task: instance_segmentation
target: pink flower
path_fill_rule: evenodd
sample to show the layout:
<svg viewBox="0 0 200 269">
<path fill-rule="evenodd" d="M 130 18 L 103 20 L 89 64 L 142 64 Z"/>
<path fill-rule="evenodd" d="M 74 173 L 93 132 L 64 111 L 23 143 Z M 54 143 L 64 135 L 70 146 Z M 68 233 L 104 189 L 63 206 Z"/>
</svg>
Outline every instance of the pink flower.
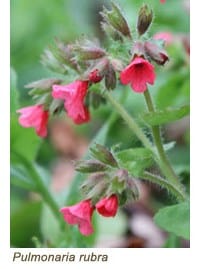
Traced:
<svg viewBox="0 0 200 269">
<path fill-rule="evenodd" d="M 156 76 L 154 70 L 154 66 L 146 60 L 144 58 L 136 56 L 133 60 L 121 73 L 120 76 L 121 83 L 126 85 L 130 83 L 132 88 L 135 92 L 140 92 L 140 93 L 144 92 L 147 88 L 147 83 L 152 84 L 150 85 L 154 84 L 155 78 Z"/>
<path fill-rule="evenodd" d="M 160 33 L 156 33 L 153 38 L 153 39 L 158 40 L 163 40 L 165 43 L 165 45 L 170 45 L 173 41 L 174 37 L 173 39 L 173 34 L 169 32 L 158 32 Z"/>
<path fill-rule="evenodd" d="M 104 198 L 99 201 L 95 206 L 97 210 L 102 216 L 109 217 L 114 217 L 116 215 L 118 207 L 118 199 L 116 195 L 114 194 L 108 198 Z"/>
<path fill-rule="evenodd" d="M 79 203 L 72 206 L 65 207 L 60 209 L 60 211 L 63 215 L 64 219 L 67 223 L 71 225 L 76 225 L 77 223 L 80 232 L 84 235 L 91 235 L 89 234 L 93 233 L 93 228 L 91 222 L 92 215 L 94 210 L 94 208 L 92 205 L 90 200 L 84 200 Z"/>
<path fill-rule="evenodd" d="M 34 127 L 38 136 L 42 137 L 46 137 L 47 133 L 48 112 L 44 110 L 42 105 L 34 105 L 36 106 L 31 106 L 19 109 L 19 110 L 16 111 L 21 114 L 19 118 L 19 122 L 22 126 L 27 128 L 30 127 Z"/>
<path fill-rule="evenodd" d="M 161 3 L 165 3 L 167 1 L 165 0 L 160 0 Z"/>
<path fill-rule="evenodd" d="M 93 70 L 95 71 L 90 72 L 89 77 L 89 81 L 93 83 L 97 83 L 101 81 L 103 77 L 99 74 L 99 70 L 97 69 Z"/>
<path fill-rule="evenodd" d="M 65 101 L 64 105 L 69 117 L 77 124 L 81 124 L 89 121 L 90 120 L 90 116 L 89 112 L 87 108 L 84 104 L 84 99 L 87 93 L 88 87 L 88 82 L 86 81 L 82 81 L 78 80 L 66 85 L 53 85 L 53 90 L 52 94 L 53 98 L 58 99 L 64 99 Z"/>
</svg>

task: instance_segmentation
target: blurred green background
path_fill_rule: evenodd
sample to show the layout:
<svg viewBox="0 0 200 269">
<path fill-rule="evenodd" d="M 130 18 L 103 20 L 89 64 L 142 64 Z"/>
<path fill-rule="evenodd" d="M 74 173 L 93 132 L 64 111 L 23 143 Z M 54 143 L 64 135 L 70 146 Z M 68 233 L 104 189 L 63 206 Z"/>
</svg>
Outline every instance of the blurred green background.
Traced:
<svg viewBox="0 0 200 269">
<path fill-rule="evenodd" d="M 40 57 L 45 48 L 57 37 L 68 41 L 72 41 L 84 34 L 90 37 L 97 36 L 103 40 L 103 34 L 100 28 L 99 15 L 103 5 L 109 5 L 109 1 L 103 0 L 57 0 L 59 1 L 51 0 L 45 1 L 36 0 L 32 1 L 28 0 L 11 0 L 11 64 L 12 70 L 11 74 L 12 86 L 17 92 L 12 95 L 11 106 L 12 111 L 11 134 L 11 152 L 12 147 L 20 151 L 24 152 L 24 156 L 31 156 L 30 159 L 36 158 L 39 163 L 48 168 L 51 175 L 51 164 L 58 154 L 48 140 L 40 143 L 33 130 L 26 130 L 18 126 L 14 109 L 21 107 L 27 104 L 31 104 L 31 100 L 23 86 L 31 81 L 55 75 L 43 67 L 40 62 Z M 29 192 L 24 190 L 19 187 L 11 187 L 11 246 L 16 247 L 31 247 L 35 246 L 31 238 L 35 236 L 41 239 L 46 237 L 50 247 L 52 242 L 59 242 L 61 247 L 62 243 L 54 233 L 56 224 L 41 220 L 48 219 L 50 214 L 41 201 L 30 197 Z M 159 0 L 146 1 L 140 0 L 117 0 L 133 30 L 137 19 L 137 13 L 139 8 L 143 2 L 149 3 L 152 7 L 155 15 L 153 25 L 149 31 L 149 36 L 158 32 L 169 31 L 173 33 L 189 33 L 189 13 L 187 9 L 187 1 L 179 0 L 167 0 L 167 4 L 160 4 Z M 155 87 L 154 93 L 158 106 L 173 106 L 185 104 L 189 98 L 189 88 L 188 67 L 182 66 L 184 61 L 184 52 L 183 48 L 176 47 L 171 49 L 170 53 L 172 57 L 176 56 L 178 72 L 175 75 L 174 70 L 160 68 L 158 78 Z M 107 145 L 111 146 L 116 143 L 124 143 L 125 148 L 132 144 L 137 144 L 129 131 L 124 128 L 123 122 L 117 118 L 108 134 L 106 140 Z M 189 145 L 188 136 L 188 131 L 184 135 L 184 142 L 179 145 L 176 150 L 172 151 L 170 157 L 177 166 L 177 170 L 186 173 L 186 180 L 188 180 Z M 76 127 L 77 132 L 85 136 L 90 140 L 101 126 L 107 117 L 113 111 L 108 107 L 104 107 L 93 113 L 94 122 L 84 126 Z M 114 226 L 112 220 L 106 224 L 99 225 L 103 231 L 98 232 L 122 234 L 126 226 L 125 216 L 119 216 L 117 222 L 119 227 Z M 144 108 L 143 101 L 139 95 L 134 98 L 129 98 L 126 104 L 127 109 L 134 113 L 140 111 Z M 179 96 L 173 91 L 174 87 L 179 87 Z M 19 96 L 20 102 L 16 104 L 14 100 Z M 162 94 L 157 93 L 160 88 L 163 88 Z M 77 246 L 77 243 L 71 243 L 71 246 Z M 28 144 L 31 149 L 26 149 Z M 84 238 L 82 245 L 84 247 Z"/>
</svg>

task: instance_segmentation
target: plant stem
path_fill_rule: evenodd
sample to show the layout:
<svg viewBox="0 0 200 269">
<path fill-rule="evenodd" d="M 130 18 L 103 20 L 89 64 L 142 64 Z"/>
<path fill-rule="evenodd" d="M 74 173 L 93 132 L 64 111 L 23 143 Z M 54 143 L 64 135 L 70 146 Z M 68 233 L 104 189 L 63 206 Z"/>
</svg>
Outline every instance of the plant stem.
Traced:
<svg viewBox="0 0 200 269">
<path fill-rule="evenodd" d="M 152 127 L 153 134 L 154 140 L 157 150 L 157 154 L 155 154 L 154 149 L 153 149 L 151 144 L 148 139 L 142 131 L 141 129 L 135 121 L 127 112 L 120 103 L 114 99 L 112 95 L 109 91 L 104 91 L 104 95 L 111 104 L 124 120 L 127 124 L 128 126 L 134 133 L 143 144 L 143 145 L 147 148 L 152 152 L 156 162 L 157 162 L 161 169 L 161 170 L 166 177 L 170 182 L 170 183 L 165 180 L 165 186 L 167 183 L 172 185 L 169 186 L 175 186 L 176 190 L 182 195 L 182 198 L 187 196 L 186 195 L 184 189 L 173 169 L 170 164 L 165 153 L 162 143 L 159 126 Z M 153 112 L 154 110 L 153 104 L 151 98 L 151 97 L 148 91 L 146 91 L 145 98 L 149 111 Z"/>
<path fill-rule="evenodd" d="M 168 159 L 164 150 L 160 133 L 160 128 L 157 124 L 157 126 L 152 126 L 152 132 L 155 145 L 157 149 L 157 152 L 161 162 L 160 165 L 162 169 L 168 180 L 177 186 L 182 187 L 180 184 L 179 180 L 170 163 Z M 149 112 L 155 112 L 153 104 L 150 93 L 149 94 L 148 88 L 144 93 L 145 100 L 148 108 Z"/>
<path fill-rule="evenodd" d="M 115 109 L 121 116 L 127 124 L 129 127 L 143 144 L 144 146 L 152 151 L 152 146 L 148 139 L 144 134 L 141 129 L 138 125 L 134 120 L 121 105 L 121 104 L 116 101 L 110 93 L 109 91 L 105 91 L 104 94 L 105 96 L 113 106 Z"/>
<path fill-rule="evenodd" d="M 142 179 L 144 179 L 157 184 L 165 188 L 172 194 L 176 197 L 178 201 L 185 201 L 186 197 L 184 192 L 183 192 L 171 183 L 167 181 L 161 177 L 150 173 L 148 172 L 144 172 L 142 176 Z"/>
</svg>

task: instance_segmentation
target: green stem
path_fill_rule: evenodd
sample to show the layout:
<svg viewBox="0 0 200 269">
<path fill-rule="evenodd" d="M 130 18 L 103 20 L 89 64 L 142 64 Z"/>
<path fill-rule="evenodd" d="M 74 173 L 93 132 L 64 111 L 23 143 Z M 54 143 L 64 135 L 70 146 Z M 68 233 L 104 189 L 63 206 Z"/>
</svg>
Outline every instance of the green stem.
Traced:
<svg viewBox="0 0 200 269">
<path fill-rule="evenodd" d="M 112 95 L 109 91 L 105 91 L 104 94 L 105 96 L 113 106 L 115 109 L 121 116 L 127 124 L 129 127 L 143 144 L 144 146 L 152 151 L 152 146 L 148 139 L 144 134 L 138 125 L 134 120 L 120 104 L 114 99 Z"/>
<path fill-rule="evenodd" d="M 173 170 L 166 155 L 163 147 L 161 138 L 160 134 L 160 130 L 158 126 L 154 127 L 153 128 L 153 132 L 154 140 L 158 153 L 159 154 L 155 154 L 151 144 L 148 139 L 144 134 L 141 129 L 131 116 L 130 116 L 120 103 L 118 103 L 108 91 L 104 91 L 104 95 L 111 104 L 124 120 L 127 124 L 128 126 L 134 133 L 143 144 L 146 148 L 148 148 L 152 152 L 156 162 L 157 162 L 166 178 L 170 180 L 171 184 L 177 188 L 180 193 L 182 193 L 182 196 L 186 197 L 186 195 L 184 191 L 184 189 L 177 176 Z M 153 103 L 152 103 L 149 92 L 147 90 L 146 93 L 146 99 L 147 105 L 149 110 L 154 111 Z"/>
<path fill-rule="evenodd" d="M 180 187 L 181 187 L 179 180 L 170 163 L 166 155 L 162 142 L 160 131 L 160 127 L 158 125 L 156 126 L 152 126 L 152 132 L 155 145 L 156 146 L 158 155 L 160 159 L 160 164 L 161 168 L 169 181 Z M 149 94 L 148 88 L 144 93 L 145 100 L 149 111 L 151 112 L 155 112 L 153 104 L 150 93 Z"/>
<path fill-rule="evenodd" d="M 142 179 L 144 179 L 157 184 L 167 189 L 170 193 L 176 197 L 178 201 L 183 202 L 181 201 L 185 201 L 186 197 L 184 192 L 183 191 L 179 189 L 171 183 L 167 181 L 161 177 L 150 173 L 148 172 L 144 172 L 142 176 Z"/>
</svg>

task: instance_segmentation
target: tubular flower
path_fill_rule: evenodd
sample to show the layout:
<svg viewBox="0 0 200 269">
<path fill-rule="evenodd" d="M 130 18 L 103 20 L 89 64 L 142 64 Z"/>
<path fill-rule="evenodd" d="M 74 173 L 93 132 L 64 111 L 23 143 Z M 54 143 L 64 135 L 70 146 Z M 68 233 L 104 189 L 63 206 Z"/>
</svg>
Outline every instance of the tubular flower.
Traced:
<svg viewBox="0 0 200 269">
<path fill-rule="evenodd" d="M 84 99 L 87 93 L 88 87 L 88 81 L 83 81 L 78 80 L 66 85 L 53 85 L 53 90 L 52 94 L 53 98 L 57 99 L 61 99 L 65 100 L 64 105 L 69 117 L 77 124 L 81 124 L 89 121 L 90 120 L 90 116 L 89 112 L 87 108 L 84 104 Z"/>
<path fill-rule="evenodd" d="M 140 93 L 144 92 L 147 88 L 147 83 L 153 85 L 156 77 L 154 70 L 154 66 L 149 62 L 143 58 L 141 57 L 136 56 L 130 64 L 121 72 L 120 77 L 121 83 L 126 85 L 130 83 L 132 88 L 135 92 L 140 92 Z"/>
<path fill-rule="evenodd" d="M 94 209 L 95 208 L 91 205 L 91 201 L 89 200 L 84 200 L 79 203 L 72 206 L 65 207 L 60 209 L 60 211 L 63 215 L 64 219 L 67 223 L 71 225 L 76 225 L 77 223 L 80 233 L 87 236 L 93 233 L 93 229 L 91 221 L 92 216 Z"/>
<path fill-rule="evenodd" d="M 105 217 L 114 217 L 116 215 L 118 208 L 118 199 L 116 195 L 114 194 L 110 196 L 111 197 L 101 199 L 95 206 L 99 214 L 100 214 Z"/>
<path fill-rule="evenodd" d="M 31 106 L 19 109 L 19 110 L 16 111 L 19 113 L 21 113 L 19 120 L 20 125 L 26 128 L 31 127 L 35 128 L 35 130 L 38 136 L 42 137 L 46 137 L 47 135 L 47 129 L 48 115 L 48 111 L 44 110 L 43 106 L 41 105 L 34 105 L 36 106 Z"/>
</svg>

